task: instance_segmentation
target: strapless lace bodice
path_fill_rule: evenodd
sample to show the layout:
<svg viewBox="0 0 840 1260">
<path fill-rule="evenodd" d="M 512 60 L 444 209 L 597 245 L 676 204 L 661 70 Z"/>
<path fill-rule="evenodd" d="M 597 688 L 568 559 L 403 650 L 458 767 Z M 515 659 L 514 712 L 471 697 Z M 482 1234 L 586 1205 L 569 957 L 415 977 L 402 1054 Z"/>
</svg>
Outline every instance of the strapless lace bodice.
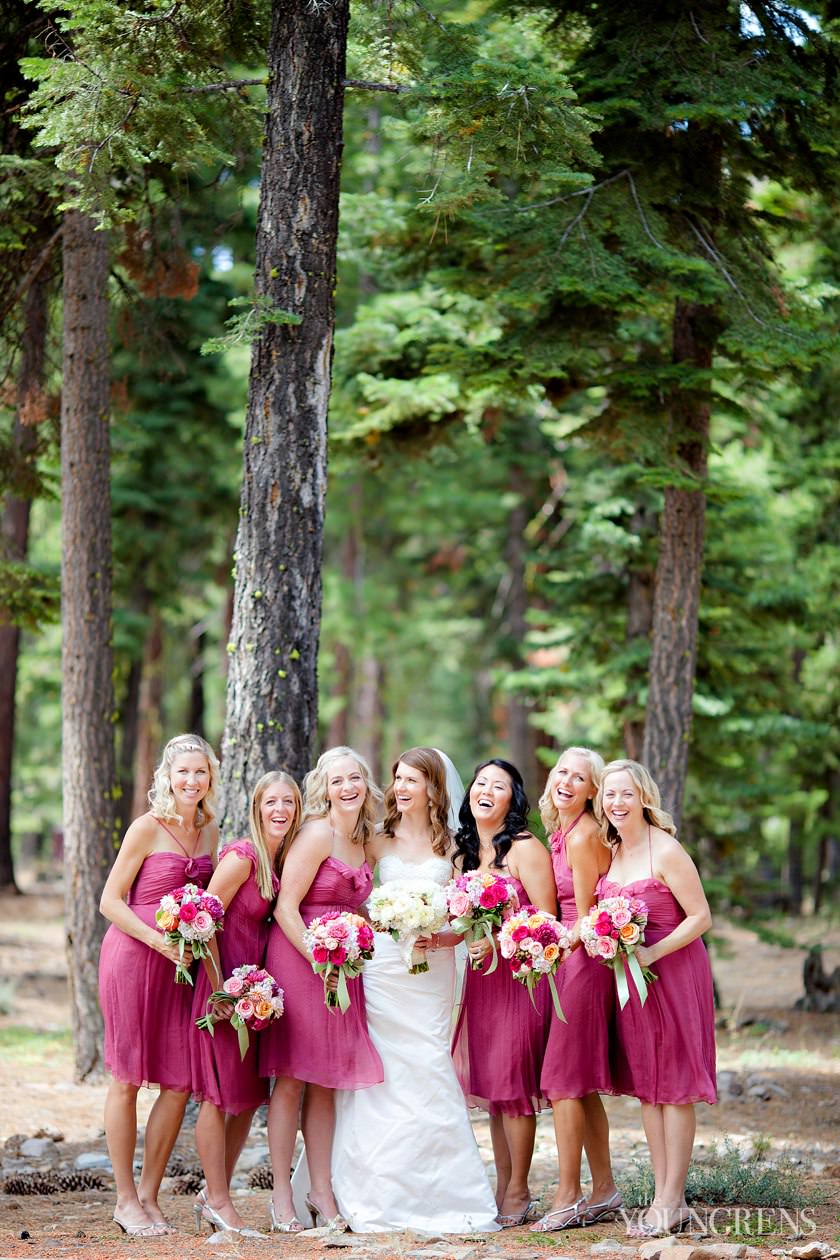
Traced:
<svg viewBox="0 0 840 1260">
<path fill-rule="evenodd" d="M 451 874 L 451 863 L 448 858 L 433 856 L 420 863 L 405 861 L 395 854 L 387 854 L 380 859 L 378 866 L 380 883 L 416 880 L 429 881 L 444 885 L 448 882 Z"/>
</svg>

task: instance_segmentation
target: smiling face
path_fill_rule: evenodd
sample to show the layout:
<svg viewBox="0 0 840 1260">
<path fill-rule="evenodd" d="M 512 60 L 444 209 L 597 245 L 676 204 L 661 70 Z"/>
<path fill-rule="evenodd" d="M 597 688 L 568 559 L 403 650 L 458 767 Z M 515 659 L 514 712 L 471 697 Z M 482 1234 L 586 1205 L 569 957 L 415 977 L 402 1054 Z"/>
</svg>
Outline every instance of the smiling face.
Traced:
<svg viewBox="0 0 840 1260">
<path fill-rule="evenodd" d="M 604 814 L 619 833 L 640 825 L 644 820 L 643 804 L 640 791 L 632 775 L 625 768 L 608 773 L 602 783 L 602 806 Z"/>
<path fill-rule="evenodd" d="M 489 765 L 479 770 L 471 786 L 469 794 L 470 809 L 477 825 L 500 830 L 510 808 L 513 796 L 513 783 L 509 774 L 499 766 Z"/>
<path fill-rule="evenodd" d="M 326 789 L 329 808 L 335 815 L 347 818 L 356 817 L 364 804 L 367 793 L 367 789 L 364 776 L 358 762 L 351 756 L 343 756 L 334 760 L 328 768 Z"/>
<path fill-rule="evenodd" d="M 591 767 L 587 759 L 579 754 L 567 752 L 561 758 L 552 772 L 550 790 L 552 800 L 561 814 L 580 814 L 595 795 L 595 786 L 592 778 Z"/>
<path fill-rule="evenodd" d="M 428 812 L 429 806 L 428 780 L 422 771 L 400 760 L 394 774 L 393 789 L 396 807 L 401 815 L 413 815 Z"/>
<path fill-rule="evenodd" d="M 211 779 L 210 767 L 207 759 L 201 752 L 183 752 L 177 754 L 173 760 L 170 770 L 170 786 L 179 812 L 187 811 L 193 812 L 206 795 L 210 787 Z"/>
<path fill-rule="evenodd" d="M 263 835 L 270 850 L 274 851 L 288 833 L 295 821 L 297 813 L 297 799 L 289 784 L 280 779 L 275 779 L 266 787 L 259 804 L 259 813 Z"/>
</svg>

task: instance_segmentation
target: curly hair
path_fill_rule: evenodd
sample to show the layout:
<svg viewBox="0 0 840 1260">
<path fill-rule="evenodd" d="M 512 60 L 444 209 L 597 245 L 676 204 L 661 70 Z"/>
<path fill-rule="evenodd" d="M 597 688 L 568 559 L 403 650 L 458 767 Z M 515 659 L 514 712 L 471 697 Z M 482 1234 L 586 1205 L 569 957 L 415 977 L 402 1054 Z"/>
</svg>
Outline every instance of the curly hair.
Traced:
<svg viewBox="0 0 840 1260">
<path fill-rule="evenodd" d="M 152 785 L 147 795 L 151 813 L 163 821 L 184 822 L 177 811 L 175 799 L 171 787 L 171 770 L 174 762 L 180 754 L 199 753 L 207 759 L 210 775 L 210 782 L 207 792 L 197 806 L 195 824 L 200 829 L 214 819 L 216 811 L 215 798 L 219 780 L 220 768 L 218 759 L 210 744 L 201 737 L 193 734 L 182 734 L 171 739 L 164 748 L 160 762 L 155 770 Z"/>
<path fill-rule="evenodd" d="M 437 856 L 445 857 L 449 850 L 452 839 L 448 823 L 449 799 L 446 783 L 446 769 L 440 754 L 434 749 L 422 746 L 408 749 L 397 758 L 392 767 L 392 782 L 385 791 L 385 816 L 382 830 L 393 837 L 401 814 L 397 806 L 393 780 L 400 762 L 417 770 L 426 778 L 429 803 L 429 815 L 432 832 L 432 849 Z"/>
<path fill-rule="evenodd" d="M 469 784 L 466 789 L 459 813 L 459 827 L 455 837 L 455 861 L 461 871 L 477 869 L 480 865 L 480 842 L 476 822 L 471 810 L 470 795 L 473 786 L 480 773 L 489 766 L 495 766 L 503 770 L 510 777 L 512 786 L 512 798 L 501 829 L 493 838 L 495 853 L 493 866 L 501 868 L 514 840 L 528 829 L 529 804 L 521 774 L 515 766 L 502 758 L 491 758 L 478 765 Z"/>
<path fill-rule="evenodd" d="M 274 895 L 272 883 L 272 863 L 265 837 L 261 813 L 263 798 L 271 785 L 279 782 L 291 789 L 295 804 L 295 813 L 290 827 L 275 855 L 273 864 L 275 873 L 280 876 L 287 852 L 301 824 L 302 806 L 301 793 L 295 780 L 285 771 L 268 771 L 261 777 L 252 793 L 249 809 L 249 827 L 250 837 L 257 854 L 257 882 L 261 895 L 268 900 L 272 900 Z"/>
<path fill-rule="evenodd" d="M 644 817 L 646 821 L 672 835 L 676 835 L 676 827 L 670 814 L 661 807 L 661 797 L 658 787 L 646 767 L 637 762 L 627 759 L 613 760 L 605 766 L 601 776 L 594 808 L 595 816 L 601 828 L 603 843 L 609 847 L 620 844 L 621 838 L 618 832 L 605 816 L 603 805 L 604 787 L 608 776 L 614 772 L 627 771 L 640 793 Z"/>
<path fill-rule="evenodd" d="M 582 746 L 570 746 L 562 752 L 549 773 L 544 790 L 538 801 L 538 808 L 545 832 L 549 836 L 555 833 L 560 826 L 559 810 L 553 796 L 553 788 L 557 772 L 561 762 L 567 754 L 573 754 L 587 761 L 593 786 L 597 792 L 605 761 L 597 752 Z M 586 809 L 590 811 L 594 810 L 594 798 L 586 802 Z"/>
<path fill-rule="evenodd" d="M 311 818 L 328 817 L 330 809 L 327 787 L 330 766 L 340 759 L 346 757 L 352 758 L 359 767 L 367 791 L 351 840 L 355 843 L 366 844 L 373 838 L 377 809 L 383 800 L 383 794 L 374 781 L 370 767 L 364 757 L 347 746 L 337 746 L 322 753 L 313 769 L 305 776 L 303 786 L 303 804 L 302 823 Z"/>
</svg>

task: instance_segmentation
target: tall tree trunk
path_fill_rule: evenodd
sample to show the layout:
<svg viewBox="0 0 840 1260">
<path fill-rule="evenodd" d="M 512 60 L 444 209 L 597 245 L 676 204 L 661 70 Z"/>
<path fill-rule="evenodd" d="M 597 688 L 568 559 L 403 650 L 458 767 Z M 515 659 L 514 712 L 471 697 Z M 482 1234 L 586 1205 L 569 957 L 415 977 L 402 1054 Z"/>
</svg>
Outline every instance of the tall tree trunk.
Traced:
<svg viewBox="0 0 840 1260">
<path fill-rule="evenodd" d="M 34 424 L 39 409 L 32 404 L 42 391 L 47 330 L 47 302 L 48 278 L 41 272 L 28 290 L 24 305 L 24 327 L 15 421 L 12 441 L 15 453 L 22 461 L 31 457 L 36 445 Z M 7 623 L 0 608 L 0 672 L 0 890 L 18 892 L 14 877 L 11 843 L 11 797 L 14 750 L 17 668 L 20 645 L 20 629 Z M 22 563 L 27 557 L 31 501 L 9 493 L 5 500 L 0 528 L 4 559 Z"/>
<path fill-rule="evenodd" d="M 664 807 L 672 814 L 679 829 L 681 821 L 691 724 L 704 541 L 705 491 L 701 484 L 706 477 L 710 408 L 706 395 L 679 387 L 672 398 L 670 416 L 680 462 L 699 484 L 695 490 L 678 485 L 667 486 L 660 526 L 659 554 L 656 571 L 648 699 L 645 722 L 644 761 L 659 784 Z M 713 339 L 704 326 L 710 314 L 707 308 L 677 300 L 673 328 L 673 361 L 691 370 L 712 368 Z"/>
<path fill-rule="evenodd" d="M 97 992 L 98 953 L 105 924 L 98 912 L 98 901 L 114 851 L 116 770 L 114 750 L 111 627 L 111 534 L 109 468 L 109 410 L 108 238 L 87 215 L 71 210 L 65 217 L 63 241 L 64 347 L 61 421 L 62 545 L 63 794 L 65 863 L 65 924 L 76 1074 L 82 1080 L 101 1066 L 102 1025 Z"/>
<path fill-rule="evenodd" d="M 187 730 L 205 738 L 206 711 L 204 686 L 205 654 L 207 639 L 203 621 L 191 629 L 189 642 L 190 652 L 190 692 L 189 711 L 186 726 Z"/>
<path fill-rule="evenodd" d="M 224 741 L 224 830 L 244 830 L 249 790 L 266 769 L 283 766 L 299 779 L 310 766 L 317 717 L 317 656 L 321 610 L 321 564 L 327 450 L 326 427 L 331 372 L 345 63 L 349 0 L 317 5 L 307 0 L 274 0 L 268 57 L 269 87 L 256 248 L 256 293 L 273 305 L 302 318 L 299 326 L 264 324 L 253 347 L 244 448 L 244 473 L 236 551 L 236 573 Z"/>
<path fill-rule="evenodd" d="M 635 510 L 632 520 L 632 531 L 642 542 L 640 560 L 631 564 L 628 584 L 627 605 L 626 642 L 640 650 L 648 643 L 653 622 L 654 573 L 644 558 L 645 540 L 649 535 L 653 524 L 650 513 L 642 506 Z M 628 758 L 638 761 L 643 761 L 645 724 L 643 716 L 639 716 L 642 707 L 640 693 L 647 672 L 646 663 L 639 662 L 629 666 L 626 691 L 623 703 L 624 712 L 623 731 L 625 753 Z"/>
</svg>

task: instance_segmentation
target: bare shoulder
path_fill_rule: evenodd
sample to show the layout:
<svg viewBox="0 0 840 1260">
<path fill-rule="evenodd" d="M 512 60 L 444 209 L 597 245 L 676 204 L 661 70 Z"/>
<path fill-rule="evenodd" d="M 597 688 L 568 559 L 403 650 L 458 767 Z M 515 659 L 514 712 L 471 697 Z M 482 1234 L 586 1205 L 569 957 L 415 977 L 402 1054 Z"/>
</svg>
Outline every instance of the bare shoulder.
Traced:
<svg viewBox="0 0 840 1260">
<path fill-rule="evenodd" d="M 655 864 L 659 869 L 666 873 L 670 871 L 677 872 L 695 866 L 688 852 L 675 836 L 658 828 L 652 828 L 651 837 L 652 852 Z"/>
<path fill-rule="evenodd" d="M 291 850 L 299 856 L 316 857 L 322 861 L 331 854 L 333 835 L 329 821 L 325 818 L 309 818 L 301 827 L 292 843 Z"/>
<path fill-rule="evenodd" d="M 133 820 L 127 829 L 123 838 L 121 846 L 121 851 L 151 853 L 154 849 L 160 830 L 160 824 L 151 813 L 146 813 Z"/>
<path fill-rule="evenodd" d="M 591 814 L 587 814 L 574 828 L 566 839 L 566 850 L 568 855 L 591 853 L 607 849 L 603 842 L 600 829 L 595 819 Z"/>
</svg>

